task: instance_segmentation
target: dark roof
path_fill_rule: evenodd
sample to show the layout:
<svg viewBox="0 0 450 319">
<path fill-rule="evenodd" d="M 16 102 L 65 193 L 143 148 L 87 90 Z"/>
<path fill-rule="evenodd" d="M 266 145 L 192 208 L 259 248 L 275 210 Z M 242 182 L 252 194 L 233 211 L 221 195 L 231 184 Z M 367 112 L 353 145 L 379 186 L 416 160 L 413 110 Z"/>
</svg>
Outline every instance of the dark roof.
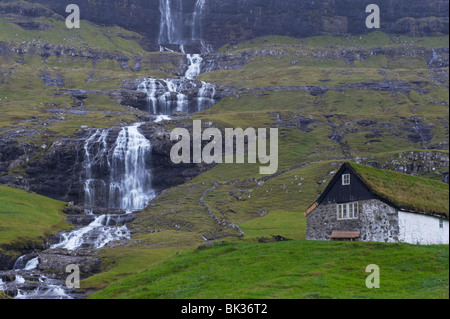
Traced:
<svg viewBox="0 0 450 319">
<path fill-rule="evenodd" d="M 324 191 L 313 205 L 312 204 L 306 212 L 306 216 L 310 213 L 320 204 L 327 194 L 339 179 L 344 171 L 348 169 L 373 193 L 374 197 L 400 210 L 404 211 L 437 216 L 448 218 L 449 214 L 449 184 L 429 179 L 423 178 L 388 170 L 378 169 L 364 165 L 348 162 L 343 164 L 339 170 L 334 176 Z"/>
</svg>

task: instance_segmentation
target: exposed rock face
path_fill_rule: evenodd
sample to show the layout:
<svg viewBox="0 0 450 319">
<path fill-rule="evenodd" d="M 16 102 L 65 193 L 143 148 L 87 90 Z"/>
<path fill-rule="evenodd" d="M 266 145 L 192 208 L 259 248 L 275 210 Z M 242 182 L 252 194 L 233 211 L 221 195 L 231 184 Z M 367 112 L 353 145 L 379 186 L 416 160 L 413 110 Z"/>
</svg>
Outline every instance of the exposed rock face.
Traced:
<svg viewBox="0 0 450 319">
<path fill-rule="evenodd" d="M 170 131 L 165 128 L 164 124 L 159 125 L 151 124 L 146 124 L 141 127 L 143 134 L 152 142 L 152 181 L 154 189 L 158 192 L 160 192 L 164 190 L 189 181 L 200 174 L 210 169 L 212 165 L 200 164 L 173 164 L 170 158 L 170 154 L 172 147 L 176 142 L 172 142 L 170 139 Z M 183 127 L 179 122 L 177 127 Z M 189 131 L 193 127 L 186 127 Z M 190 125 L 192 126 L 192 121 Z"/>
<path fill-rule="evenodd" d="M 235 0 L 220 1 L 206 0 L 205 12 L 202 24 L 202 32 L 203 39 L 217 47 L 229 42 L 244 40 L 266 35 L 284 35 L 298 37 L 317 35 L 327 33 L 341 33 L 361 34 L 369 31 L 364 24 L 368 15 L 365 11 L 366 6 L 373 2 L 368 0 L 332 0 L 322 1 L 300 0 L 249 0 L 245 1 Z M 388 32 L 405 33 L 413 35 L 423 35 L 438 32 L 448 33 L 448 27 L 449 1 L 445 0 L 432 1 L 428 0 L 399 0 L 394 2 L 389 0 L 381 0 L 376 3 L 380 6 L 382 21 L 382 31 Z M 150 41 L 157 45 L 160 26 L 160 20 L 159 0 L 142 0 L 116 1 L 101 0 L 93 2 L 89 0 L 80 0 L 76 2 L 80 6 L 82 18 L 101 24 L 118 25 L 144 34 Z M 44 4 L 62 16 L 66 16 L 65 9 L 70 1 L 32 0 L 28 2 Z M 184 21 L 192 21 L 196 0 L 183 0 L 183 8 L 180 15 Z M 185 39 L 190 35 L 184 34 Z"/>
<path fill-rule="evenodd" d="M 29 257 L 24 259 L 25 262 L 35 257 L 33 254 L 37 251 L 39 251 L 50 248 L 50 237 L 48 238 L 41 238 L 32 242 L 28 241 L 15 242 L 15 243 L 8 245 L 4 245 L 0 246 L 0 271 L 13 269 L 14 266 L 19 257 L 26 255 Z"/>
<path fill-rule="evenodd" d="M 449 183 L 449 172 L 445 172 L 444 174 L 443 172 L 443 176 L 442 181 L 446 183 Z"/>
<path fill-rule="evenodd" d="M 402 173 L 418 176 L 433 174 L 441 177 L 443 182 L 448 182 L 448 176 L 449 158 L 448 153 L 437 151 L 420 151 L 416 152 L 404 152 L 391 156 L 383 161 L 376 161 L 372 159 L 356 157 L 355 162 L 362 162 L 369 166 L 381 169 L 393 170 Z"/>
<path fill-rule="evenodd" d="M 24 154 L 24 150 L 20 147 L 16 141 L 8 140 L 9 141 L 0 140 L 0 174 L 7 171 L 10 166 L 11 165 L 15 165 L 15 161 L 20 158 Z"/>
<path fill-rule="evenodd" d="M 54 143 L 44 157 L 39 160 L 30 162 L 25 170 L 26 175 L 28 182 L 28 186 L 30 190 L 48 197 L 66 201 L 78 201 L 80 197 L 79 191 L 81 187 L 82 180 L 80 178 L 79 172 L 81 171 L 83 158 L 83 139 L 74 138 L 76 139 L 67 138 Z"/>
<path fill-rule="evenodd" d="M 72 264 L 80 266 L 80 271 L 85 275 L 92 275 L 100 272 L 101 262 L 99 258 L 97 257 L 98 251 L 84 250 L 70 251 L 63 249 L 46 250 L 39 255 L 39 262 L 38 269 L 41 271 L 50 271 L 62 274 L 64 279 L 66 275 L 66 267 Z"/>
</svg>

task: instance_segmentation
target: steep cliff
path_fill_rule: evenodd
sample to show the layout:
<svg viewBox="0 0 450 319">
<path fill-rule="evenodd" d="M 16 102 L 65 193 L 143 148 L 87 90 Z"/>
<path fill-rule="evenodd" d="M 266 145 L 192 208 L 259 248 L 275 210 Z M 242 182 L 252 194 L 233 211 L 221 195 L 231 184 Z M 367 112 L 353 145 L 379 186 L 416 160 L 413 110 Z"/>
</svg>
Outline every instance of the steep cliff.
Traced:
<svg viewBox="0 0 450 319">
<path fill-rule="evenodd" d="M 206 0 L 202 17 L 200 34 L 203 40 L 217 48 L 224 44 L 267 35 L 281 35 L 301 37 L 331 33 L 336 34 L 360 34 L 369 32 L 364 23 L 368 15 L 365 11 L 367 5 L 374 1 L 368 0 L 324 0 L 320 1 L 308 0 L 234 0 L 218 1 Z M 82 19 L 90 20 L 97 23 L 109 25 L 117 25 L 143 34 L 156 46 L 160 40 L 160 31 L 161 17 L 159 0 L 117 0 L 113 1 L 101 0 L 96 1 L 78 0 L 77 3 L 81 10 Z M 449 0 L 432 0 L 381 0 L 377 2 L 381 11 L 381 28 L 383 32 L 404 33 L 415 35 L 429 35 L 437 32 L 448 33 Z M 186 39 L 191 39 L 193 35 L 192 25 L 195 13 L 196 0 L 171 0 L 172 11 L 177 11 L 177 17 L 183 21 L 177 23 L 181 33 L 177 36 Z M 43 4 L 66 17 L 65 8 L 74 1 L 31 0 L 27 2 Z"/>
</svg>

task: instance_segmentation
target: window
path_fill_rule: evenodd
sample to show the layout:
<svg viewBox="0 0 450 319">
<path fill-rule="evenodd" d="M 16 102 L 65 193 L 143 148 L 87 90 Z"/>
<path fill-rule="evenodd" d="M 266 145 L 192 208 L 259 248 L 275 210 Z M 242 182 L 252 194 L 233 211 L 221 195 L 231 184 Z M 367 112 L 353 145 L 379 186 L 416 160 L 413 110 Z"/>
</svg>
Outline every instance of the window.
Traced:
<svg viewBox="0 0 450 319">
<path fill-rule="evenodd" d="M 356 202 L 352 203 L 340 204 L 337 205 L 337 219 L 340 220 L 345 220 L 358 219 L 359 217 L 359 204 Z"/>
<path fill-rule="evenodd" d="M 350 185 L 350 174 L 346 174 L 342 175 L 342 184 L 343 186 Z"/>
<path fill-rule="evenodd" d="M 440 219 L 439 221 L 439 225 L 440 229 L 443 229 L 444 227 L 444 223 L 443 219 Z"/>
</svg>

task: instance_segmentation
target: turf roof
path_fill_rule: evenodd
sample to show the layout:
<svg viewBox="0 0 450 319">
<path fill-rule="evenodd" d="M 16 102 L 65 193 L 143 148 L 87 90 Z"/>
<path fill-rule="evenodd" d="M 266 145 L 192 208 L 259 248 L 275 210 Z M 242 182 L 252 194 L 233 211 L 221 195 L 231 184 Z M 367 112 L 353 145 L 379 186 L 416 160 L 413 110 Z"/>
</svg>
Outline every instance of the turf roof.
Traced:
<svg viewBox="0 0 450 319">
<path fill-rule="evenodd" d="M 379 169 L 355 163 L 348 163 L 371 190 L 372 192 L 407 211 L 430 214 L 445 214 L 448 218 L 449 214 L 449 184 L 433 180 L 410 175 L 388 170 Z"/>
<path fill-rule="evenodd" d="M 305 214 L 307 216 L 318 207 L 330 187 L 332 187 L 343 172 L 347 168 L 353 171 L 376 197 L 395 207 L 404 211 L 438 216 L 449 218 L 449 184 L 433 180 L 410 175 L 388 170 L 378 169 L 365 165 L 348 162 L 343 164 L 330 182 L 325 190 L 316 202 L 308 208 Z"/>
</svg>

